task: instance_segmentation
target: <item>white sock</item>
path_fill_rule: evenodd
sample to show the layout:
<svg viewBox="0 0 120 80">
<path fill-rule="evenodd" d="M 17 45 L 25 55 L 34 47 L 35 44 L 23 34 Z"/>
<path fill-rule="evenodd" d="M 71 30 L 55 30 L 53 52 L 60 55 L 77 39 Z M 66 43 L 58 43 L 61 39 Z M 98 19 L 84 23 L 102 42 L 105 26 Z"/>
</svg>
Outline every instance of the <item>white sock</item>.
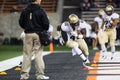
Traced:
<svg viewBox="0 0 120 80">
<path fill-rule="evenodd" d="M 101 48 L 102 52 L 106 52 L 107 50 L 105 46 L 106 45 L 101 45 Z"/>
<path fill-rule="evenodd" d="M 84 55 L 84 54 L 81 53 L 80 56 L 84 62 L 88 60 L 87 59 Z"/>
<path fill-rule="evenodd" d="M 77 53 L 73 48 L 72 51 L 72 56 L 75 56 Z"/>
<path fill-rule="evenodd" d="M 111 52 L 114 53 L 115 53 L 115 46 L 112 46 L 111 48 Z"/>
<path fill-rule="evenodd" d="M 84 55 L 83 53 L 82 55 L 82 51 L 77 47 L 75 47 L 73 48 L 76 53 L 79 54 L 83 61 L 86 61 L 87 59 Z"/>
</svg>

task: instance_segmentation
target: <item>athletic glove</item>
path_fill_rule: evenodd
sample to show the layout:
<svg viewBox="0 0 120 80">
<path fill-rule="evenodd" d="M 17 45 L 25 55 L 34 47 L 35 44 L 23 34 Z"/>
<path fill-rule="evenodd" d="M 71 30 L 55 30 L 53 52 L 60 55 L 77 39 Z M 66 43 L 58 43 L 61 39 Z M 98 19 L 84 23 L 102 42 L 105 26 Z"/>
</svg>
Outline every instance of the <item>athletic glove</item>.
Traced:
<svg viewBox="0 0 120 80">
<path fill-rule="evenodd" d="M 61 36 L 59 39 L 60 44 L 63 45 L 65 44 L 65 42 Z"/>
</svg>

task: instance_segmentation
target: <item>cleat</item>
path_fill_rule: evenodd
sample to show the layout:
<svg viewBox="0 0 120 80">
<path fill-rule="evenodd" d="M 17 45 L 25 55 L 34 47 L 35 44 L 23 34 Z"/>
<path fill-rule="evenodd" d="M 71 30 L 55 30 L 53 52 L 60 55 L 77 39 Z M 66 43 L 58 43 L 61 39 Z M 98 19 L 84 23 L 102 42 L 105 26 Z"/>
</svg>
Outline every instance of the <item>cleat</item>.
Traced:
<svg viewBox="0 0 120 80">
<path fill-rule="evenodd" d="M 89 70 L 90 69 L 94 69 L 92 67 L 87 65 L 83 63 L 83 66 Z"/>
<path fill-rule="evenodd" d="M 50 78 L 47 76 L 41 75 L 43 76 L 40 75 L 39 77 L 38 75 L 36 79 L 39 80 L 43 80 L 41 79 L 47 80 Z"/>
<path fill-rule="evenodd" d="M 115 52 L 112 52 L 111 58 L 109 59 L 114 60 L 112 59 L 116 56 L 114 56 Z"/>
<path fill-rule="evenodd" d="M 111 61 L 113 58 L 114 57 L 111 57 Z"/>
<path fill-rule="evenodd" d="M 108 57 L 104 55 L 99 59 L 104 60 Z"/>
<path fill-rule="evenodd" d="M 86 68 L 83 68 L 83 70 L 88 71 L 90 69 Z"/>
<path fill-rule="evenodd" d="M 83 65 L 85 68 L 92 69 L 94 68 L 90 67 L 90 61 L 87 59 L 84 63 L 83 61 Z"/>
<path fill-rule="evenodd" d="M 93 50 L 99 50 L 98 47 L 94 47 Z"/>
</svg>

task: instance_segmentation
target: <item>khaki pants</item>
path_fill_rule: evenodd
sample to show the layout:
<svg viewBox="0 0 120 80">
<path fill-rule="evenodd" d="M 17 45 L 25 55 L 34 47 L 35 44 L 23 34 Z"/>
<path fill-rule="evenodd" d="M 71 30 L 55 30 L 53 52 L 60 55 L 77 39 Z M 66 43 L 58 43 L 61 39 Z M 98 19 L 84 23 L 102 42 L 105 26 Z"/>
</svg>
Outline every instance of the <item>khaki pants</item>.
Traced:
<svg viewBox="0 0 120 80">
<path fill-rule="evenodd" d="M 24 41 L 23 54 L 23 61 L 22 66 L 21 75 L 25 75 L 23 74 L 26 73 L 29 75 L 30 67 L 31 69 L 31 64 L 32 50 L 34 47 L 35 61 L 36 75 L 36 76 L 40 75 L 44 75 L 44 69 L 45 67 L 42 54 L 43 50 L 42 46 L 41 45 L 39 40 L 39 36 L 35 33 L 27 33 L 29 34 L 25 34 L 25 37 L 23 41 Z"/>
<path fill-rule="evenodd" d="M 100 44 L 104 44 L 109 41 L 110 41 L 110 46 L 114 46 L 115 44 L 116 35 L 116 31 L 113 27 L 112 29 L 107 29 L 104 31 L 102 36 L 100 38 L 100 34 L 98 34 L 98 39 L 100 43 Z"/>
<path fill-rule="evenodd" d="M 100 44 L 102 45 L 108 42 L 108 39 L 105 37 L 107 36 L 105 32 L 106 31 L 102 31 L 102 34 L 99 30 L 98 32 L 98 36 L 97 34 L 99 43 Z"/>
<path fill-rule="evenodd" d="M 76 46 L 77 46 L 81 49 L 85 56 L 88 56 L 89 54 L 88 47 L 84 39 L 79 39 L 75 41 L 71 40 L 68 40 L 66 44 L 68 47 L 72 48 Z"/>
<path fill-rule="evenodd" d="M 77 41 L 79 45 L 80 50 L 81 49 L 85 55 L 86 56 L 88 56 L 89 55 L 88 46 L 84 39 L 80 39 Z"/>
<path fill-rule="evenodd" d="M 116 33 L 116 32 L 115 28 L 111 29 L 107 29 L 105 30 L 106 38 L 107 39 L 110 41 L 110 46 L 112 46 L 110 47 L 115 46 Z"/>
</svg>

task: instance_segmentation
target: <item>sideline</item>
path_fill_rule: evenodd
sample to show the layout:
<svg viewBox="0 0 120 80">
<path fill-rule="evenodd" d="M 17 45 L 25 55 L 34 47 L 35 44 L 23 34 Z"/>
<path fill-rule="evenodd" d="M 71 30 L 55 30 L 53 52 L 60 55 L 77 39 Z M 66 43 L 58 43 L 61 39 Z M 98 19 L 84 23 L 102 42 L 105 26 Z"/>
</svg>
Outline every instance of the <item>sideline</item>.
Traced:
<svg viewBox="0 0 120 80">
<path fill-rule="evenodd" d="M 0 61 L 0 72 L 8 70 L 18 65 L 19 65 L 22 60 L 23 56 L 20 56 L 16 57 L 2 61 Z M 43 54 L 43 56 L 48 55 L 51 53 L 48 51 L 44 51 Z M 31 58 L 34 59 L 34 58 L 35 57 Z"/>
<path fill-rule="evenodd" d="M 23 56 L 20 56 L 16 57 L 2 61 L 0 61 L 0 72 L 8 70 L 14 67 L 19 65 L 22 60 Z M 53 51 L 52 53 L 49 51 L 44 51 L 43 54 L 43 56 L 48 55 L 54 53 L 61 53 L 66 52 L 64 53 L 70 52 L 72 51 Z M 34 57 L 34 55 L 32 58 L 33 61 Z"/>
</svg>

